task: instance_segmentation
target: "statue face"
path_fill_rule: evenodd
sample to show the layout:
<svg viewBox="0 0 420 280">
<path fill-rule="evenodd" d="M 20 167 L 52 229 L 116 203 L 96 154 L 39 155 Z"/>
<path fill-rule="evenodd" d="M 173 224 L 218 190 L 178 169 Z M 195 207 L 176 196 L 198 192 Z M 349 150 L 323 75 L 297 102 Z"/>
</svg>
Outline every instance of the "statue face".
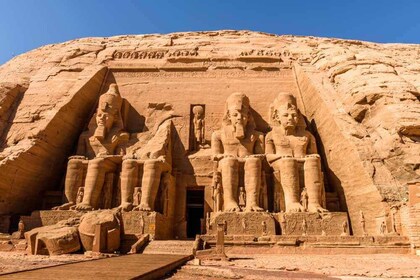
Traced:
<svg viewBox="0 0 420 280">
<path fill-rule="evenodd" d="M 248 110 L 241 108 L 240 109 L 236 107 L 233 106 L 228 108 L 228 116 L 231 123 L 234 129 L 236 139 L 241 139 L 245 138 L 245 128 L 248 122 Z"/>
<path fill-rule="evenodd" d="M 202 119 L 203 115 L 202 112 L 197 112 L 196 115 L 198 119 Z"/>
<path fill-rule="evenodd" d="M 246 110 L 235 108 L 237 107 L 232 107 L 234 108 L 229 108 L 229 117 L 230 121 L 233 126 L 239 125 L 246 126 L 248 121 L 248 113 L 244 111 L 246 111 Z"/>
<path fill-rule="evenodd" d="M 99 110 L 98 111 L 96 117 L 96 119 L 98 127 L 100 127 L 100 126 L 104 127 L 108 130 L 112 128 L 114 121 L 114 116 L 108 112 L 107 111 Z"/>
<path fill-rule="evenodd" d="M 290 108 L 279 108 L 276 113 L 274 117 L 274 119 L 278 122 L 286 129 L 294 128 L 297 126 L 298 122 L 298 111 L 294 108 L 292 107 L 288 107 Z"/>
</svg>

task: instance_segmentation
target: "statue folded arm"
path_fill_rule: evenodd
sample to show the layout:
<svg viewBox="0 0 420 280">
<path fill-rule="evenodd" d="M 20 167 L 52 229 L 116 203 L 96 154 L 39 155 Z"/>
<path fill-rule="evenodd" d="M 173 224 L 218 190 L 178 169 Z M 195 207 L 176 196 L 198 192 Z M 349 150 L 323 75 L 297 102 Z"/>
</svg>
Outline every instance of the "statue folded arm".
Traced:
<svg viewBox="0 0 420 280">
<path fill-rule="evenodd" d="M 265 139 L 265 151 L 267 160 L 270 164 L 280 158 L 280 156 L 278 155 L 276 155 L 276 150 L 273 138 L 272 132 L 268 132 Z"/>
<path fill-rule="evenodd" d="M 264 136 L 263 134 L 258 132 L 259 133 L 256 133 L 257 138 L 254 145 L 254 150 L 253 152 L 257 155 L 264 155 L 265 153 L 264 140 Z"/>
<path fill-rule="evenodd" d="M 221 135 L 220 131 L 216 131 L 214 132 L 213 132 L 211 140 L 211 145 L 213 160 L 215 160 L 217 161 L 223 158 L 224 151 L 223 146 L 221 139 Z"/>
<path fill-rule="evenodd" d="M 306 131 L 306 135 L 308 138 L 307 155 L 313 155 L 318 154 L 317 148 L 316 141 L 315 137 L 308 131 Z"/>
</svg>

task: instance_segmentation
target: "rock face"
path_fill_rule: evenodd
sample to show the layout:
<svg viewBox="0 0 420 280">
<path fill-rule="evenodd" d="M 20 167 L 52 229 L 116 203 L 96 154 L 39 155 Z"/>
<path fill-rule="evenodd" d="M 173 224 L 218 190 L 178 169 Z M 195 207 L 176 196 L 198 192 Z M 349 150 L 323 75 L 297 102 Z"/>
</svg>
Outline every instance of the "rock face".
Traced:
<svg viewBox="0 0 420 280">
<path fill-rule="evenodd" d="M 213 169 L 209 147 L 211 135 L 221 129 L 225 101 L 233 92 L 240 92 L 249 97 L 256 131 L 264 137 L 271 129 L 270 105 L 281 91 L 295 96 L 298 109 L 303 115 L 309 131 L 314 135 L 320 157 L 327 208 L 334 204 L 335 210 L 348 211 L 352 234 L 364 234 L 360 220 L 360 210 L 364 213 L 364 221 L 367 233 L 377 233 L 383 221 L 403 235 L 418 236 L 409 225 L 418 221 L 410 210 L 417 205 L 406 205 L 408 198 L 408 185 L 419 181 L 420 173 L 420 53 L 418 45 L 386 44 L 312 37 L 281 36 L 245 31 L 217 31 L 79 39 L 60 44 L 45 46 L 14 58 L 0 67 L 0 183 L 0 215 L 27 213 L 40 208 L 46 191 L 62 190 L 68 157 L 75 154 L 78 140 L 83 131 L 87 131 L 95 113 L 100 95 L 106 92 L 111 84 L 117 84 L 122 98 L 129 104 L 121 112 L 125 131 L 131 135 L 130 140 L 146 131 L 157 132 L 163 123 L 171 128 L 161 144 L 166 147 L 171 146 L 172 153 L 165 157 L 164 164 L 170 164 L 172 168 L 161 167 L 164 176 L 168 192 L 176 192 L 177 204 L 160 200 L 159 205 L 147 205 L 140 203 L 139 208 L 157 208 L 171 215 L 180 238 L 185 231 L 187 194 L 198 187 L 204 187 L 204 213 L 212 209 L 212 177 Z M 271 186 L 270 167 L 266 171 L 267 186 Z M 143 155 L 133 153 L 137 163 Z M 272 205 L 272 198 L 267 198 L 264 205 Z M 146 183 L 157 184 L 150 178 Z"/>
<path fill-rule="evenodd" d="M 75 252 L 81 249 L 81 245 L 78 232 L 79 220 L 72 218 L 70 219 L 61 221 L 54 225 L 35 228 L 25 233 L 25 237 L 28 244 L 28 252 L 33 255 L 60 255 Z"/>
</svg>

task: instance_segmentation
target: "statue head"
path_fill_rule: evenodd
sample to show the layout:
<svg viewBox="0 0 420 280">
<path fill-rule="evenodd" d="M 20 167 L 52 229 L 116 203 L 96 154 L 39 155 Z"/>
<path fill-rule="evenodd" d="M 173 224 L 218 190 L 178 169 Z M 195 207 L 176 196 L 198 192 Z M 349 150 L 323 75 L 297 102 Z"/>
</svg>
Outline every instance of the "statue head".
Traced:
<svg viewBox="0 0 420 280">
<path fill-rule="evenodd" d="M 99 137 L 104 138 L 111 129 L 117 123 L 121 121 L 120 110 L 121 110 L 122 100 L 118 88 L 116 84 L 111 84 L 107 92 L 99 97 L 99 102 L 96 117 L 97 128 L 95 132 L 95 136 Z"/>
<path fill-rule="evenodd" d="M 198 119 L 202 119 L 204 116 L 204 110 L 202 106 L 198 105 L 196 106 L 194 106 L 192 110 L 194 117 L 196 117 Z"/>
<path fill-rule="evenodd" d="M 288 129 L 294 129 L 298 126 L 300 114 L 297 108 L 296 104 L 296 100 L 294 96 L 288 93 L 280 93 L 273 102 L 270 107 L 270 120 L 274 126 L 279 125 L 283 126 L 283 128 Z"/>
<path fill-rule="evenodd" d="M 247 131 L 251 131 L 255 129 L 255 124 L 251 112 L 250 102 L 248 97 L 244 94 L 240 93 L 233 93 L 227 98 L 225 108 L 225 114 L 223 118 L 223 125 L 226 126 L 230 125 L 233 126 L 235 137 L 239 139 L 243 139 Z"/>
</svg>

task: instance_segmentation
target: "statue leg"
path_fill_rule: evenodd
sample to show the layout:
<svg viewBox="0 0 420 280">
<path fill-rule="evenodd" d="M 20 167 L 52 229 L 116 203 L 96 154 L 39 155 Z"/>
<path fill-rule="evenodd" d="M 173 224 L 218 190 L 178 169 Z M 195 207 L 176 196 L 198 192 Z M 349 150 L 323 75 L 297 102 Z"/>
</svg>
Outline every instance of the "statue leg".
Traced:
<svg viewBox="0 0 420 280">
<path fill-rule="evenodd" d="M 283 189 L 285 200 L 286 212 L 298 212 L 305 211 L 299 201 L 300 199 L 300 190 L 298 168 L 297 161 L 292 158 L 282 158 L 276 161 L 276 165 L 275 170 L 280 170 L 280 182 Z"/>
<path fill-rule="evenodd" d="M 169 164 L 162 162 L 158 160 L 147 160 L 144 164 L 142 183 L 142 193 L 141 202 L 138 208 L 139 210 L 148 211 L 154 211 L 154 205 L 159 186 L 161 176 L 162 172 L 169 172 L 170 168 Z"/>
<path fill-rule="evenodd" d="M 308 156 L 305 158 L 304 169 L 304 178 L 305 184 L 308 194 L 308 212 L 323 212 L 328 211 L 322 207 L 322 176 L 321 170 L 320 159 L 318 156 Z"/>
<path fill-rule="evenodd" d="M 85 165 L 84 160 L 80 159 L 70 159 L 68 163 L 66 175 L 65 180 L 65 195 L 66 201 L 63 205 L 51 208 L 54 210 L 68 210 L 72 206 L 76 204 L 77 192 L 79 187 L 83 186 L 83 170 Z"/>
<path fill-rule="evenodd" d="M 235 158 L 224 158 L 219 162 L 219 166 L 221 170 L 222 176 L 223 195 L 224 203 L 224 211 L 232 212 L 235 211 L 240 211 L 237 200 L 238 184 L 239 179 L 238 176 L 238 160 Z"/>
<path fill-rule="evenodd" d="M 121 203 L 120 208 L 125 211 L 130 211 L 133 206 L 133 195 L 134 187 L 137 186 L 138 180 L 138 164 L 136 160 L 131 159 L 127 159 L 122 162 L 121 181 Z"/>
<path fill-rule="evenodd" d="M 263 211 L 263 208 L 258 206 L 259 195 L 261 184 L 261 160 L 258 158 L 248 158 L 245 162 L 245 167 L 244 165 L 245 173 L 244 177 L 245 181 L 246 201 L 246 211 Z"/>
<path fill-rule="evenodd" d="M 85 191 L 82 203 L 75 206 L 77 210 L 91 210 L 97 208 L 102 189 L 105 179 L 105 175 L 106 173 L 115 169 L 115 164 L 103 158 L 96 158 L 89 161 L 88 166 L 85 183 Z"/>
</svg>

